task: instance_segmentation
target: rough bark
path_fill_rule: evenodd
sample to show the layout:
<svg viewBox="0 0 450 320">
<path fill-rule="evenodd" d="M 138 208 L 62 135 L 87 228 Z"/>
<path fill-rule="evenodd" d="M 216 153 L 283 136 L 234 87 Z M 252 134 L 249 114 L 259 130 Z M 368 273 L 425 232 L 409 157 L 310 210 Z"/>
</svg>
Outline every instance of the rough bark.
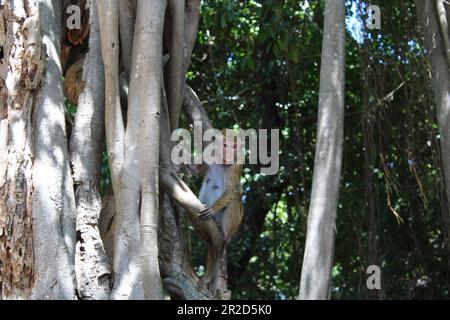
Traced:
<svg viewBox="0 0 450 320">
<path fill-rule="evenodd" d="M 0 62 L 0 299 L 22 299 L 28 297 L 33 283 L 33 259 L 31 207 L 32 187 L 33 143 L 32 135 L 33 127 L 31 119 L 37 86 L 31 87 L 24 85 L 25 81 L 33 82 L 32 70 L 36 71 L 35 76 L 42 77 L 42 72 L 44 65 L 42 43 L 30 43 L 26 40 L 25 35 L 33 32 L 36 37 L 41 37 L 40 30 L 36 30 L 38 20 L 36 15 L 25 11 L 24 6 L 13 6 L 11 2 L 4 3 L 0 2 L 0 48 L 5 55 Z M 36 55 L 32 55 L 33 50 Z M 38 84 L 40 79 L 36 79 Z"/>
<path fill-rule="evenodd" d="M 335 224 L 342 159 L 344 99 L 345 59 L 345 0 L 325 0 L 325 16 L 320 81 L 318 127 L 312 190 L 307 226 L 307 233 L 300 287 L 300 299 L 329 299 L 331 286 L 331 271 L 333 263 L 335 234 Z"/>
<path fill-rule="evenodd" d="M 78 99 L 77 111 L 75 116 L 71 142 L 71 160 L 73 172 L 77 210 L 77 223 L 76 227 L 77 233 L 76 258 L 75 262 L 78 286 L 78 298 L 83 299 L 92 299 L 99 300 L 109 299 L 110 289 L 110 274 L 109 265 L 98 227 L 98 222 L 101 209 L 101 197 L 99 191 L 99 182 L 101 171 L 101 158 L 103 146 L 104 130 L 104 70 L 101 55 L 100 39 L 96 0 L 91 2 L 91 22 L 89 44 L 89 51 L 85 59 L 83 71 L 83 78 L 85 82 L 85 88 Z"/>
<path fill-rule="evenodd" d="M 208 300 L 212 298 L 211 293 L 201 284 L 199 279 L 195 273 L 190 261 L 190 256 L 186 250 L 186 246 L 183 240 L 181 227 L 177 225 L 172 204 L 166 195 L 162 202 L 162 212 L 159 241 L 160 248 L 160 263 L 164 286 L 169 293 L 172 299 L 177 300 Z"/>
</svg>

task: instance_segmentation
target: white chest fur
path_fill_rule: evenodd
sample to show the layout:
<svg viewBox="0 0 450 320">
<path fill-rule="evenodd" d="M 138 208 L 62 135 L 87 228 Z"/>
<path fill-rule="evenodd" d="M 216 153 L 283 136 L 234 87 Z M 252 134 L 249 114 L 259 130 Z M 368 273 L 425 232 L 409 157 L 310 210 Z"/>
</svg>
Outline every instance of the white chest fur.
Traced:
<svg viewBox="0 0 450 320">
<path fill-rule="evenodd" d="M 224 182 L 226 168 L 221 165 L 213 164 L 208 166 L 209 167 L 205 177 L 200 191 L 199 200 L 204 203 L 211 207 L 216 200 L 223 194 L 225 187 L 225 180 Z"/>
</svg>

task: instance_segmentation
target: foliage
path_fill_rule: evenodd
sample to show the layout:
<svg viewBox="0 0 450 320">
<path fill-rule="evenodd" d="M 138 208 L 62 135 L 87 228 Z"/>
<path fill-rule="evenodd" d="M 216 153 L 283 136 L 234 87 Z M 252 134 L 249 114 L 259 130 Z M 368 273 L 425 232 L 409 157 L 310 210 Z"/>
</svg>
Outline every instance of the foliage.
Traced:
<svg viewBox="0 0 450 320">
<path fill-rule="evenodd" d="M 333 299 L 379 298 L 448 298 L 449 249 L 447 204 L 444 195 L 439 151 L 439 137 L 429 75 L 429 65 L 421 49 L 414 5 L 410 1 L 371 1 L 382 8 L 382 30 L 363 31 L 360 39 L 352 28 L 359 25 L 349 20 L 347 37 L 346 100 L 344 162 L 336 229 L 337 233 L 332 295 Z M 243 181 L 247 225 L 230 247 L 230 278 L 234 298 L 291 299 L 297 297 L 306 228 L 306 219 L 313 169 L 318 99 L 323 13 L 323 1 L 230 1 L 206 0 L 202 2 L 199 35 L 187 80 L 202 99 L 215 127 L 270 128 L 281 127 L 280 172 L 275 176 L 260 176 L 257 168 L 247 165 Z M 366 268 L 373 263 L 382 268 L 382 290 L 375 292 L 366 289 Z M 348 1 L 348 16 L 363 22 L 364 1 Z M 192 246 L 196 266 L 204 263 L 203 246 L 194 238 Z M 253 218 L 263 216 L 263 229 L 255 235 L 251 230 Z"/>
</svg>

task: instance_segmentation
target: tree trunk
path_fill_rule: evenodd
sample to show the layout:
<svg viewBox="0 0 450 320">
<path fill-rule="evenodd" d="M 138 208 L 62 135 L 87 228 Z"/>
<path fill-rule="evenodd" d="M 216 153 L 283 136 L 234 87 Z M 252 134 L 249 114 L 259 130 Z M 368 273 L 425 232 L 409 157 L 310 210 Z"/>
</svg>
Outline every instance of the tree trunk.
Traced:
<svg viewBox="0 0 450 320">
<path fill-rule="evenodd" d="M 75 205 L 72 179 L 70 169 L 65 124 L 65 112 L 59 59 L 61 28 L 60 14 L 62 3 L 58 0 L 25 0 L 21 1 L 2 1 L 0 5 L 0 41 L 4 54 L 4 60 L 0 67 L 0 108 L 1 112 L 0 159 L 0 191 L 2 195 L 0 203 L 0 276 L 1 298 L 8 299 L 25 298 L 44 299 L 75 299 L 75 272 L 74 268 L 75 246 Z"/>
<path fill-rule="evenodd" d="M 449 32 L 446 11 L 443 1 L 430 1 L 416 0 L 415 3 L 420 25 L 423 35 L 423 42 L 430 60 L 432 72 L 432 85 L 438 112 L 438 121 L 440 134 L 441 152 L 447 201 L 450 205 L 450 75 L 449 71 L 450 67 L 450 60 L 447 55 L 449 50 L 448 44 Z"/>
<path fill-rule="evenodd" d="M 78 298 L 83 299 L 91 299 L 100 300 L 109 299 L 110 289 L 110 276 L 111 272 L 98 227 L 98 223 L 101 209 L 101 197 L 99 191 L 99 184 L 101 172 L 101 159 L 104 137 L 104 70 L 101 55 L 100 39 L 97 9 L 97 2 L 93 0 L 90 7 L 90 27 L 89 50 L 84 61 L 84 73 L 83 78 L 85 82 L 84 90 L 79 96 L 70 145 L 71 160 L 73 172 L 77 210 L 77 221 L 76 226 L 77 234 L 76 257 L 76 270 L 78 286 Z"/>
<path fill-rule="evenodd" d="M 0 62 L 0 203 L 0 299 L 11 299 L 26 298 L 30 293 L 33 282 L 33 260 L 32 213 L 32 180 L 33 152 L 32 139 L 33 129 L 31 119 L 36 90 L 20 84 L 20 79 L 27 76 L 27 68 L 34 68 L 31 59 L 24 55 L 27 45 L 24 39 L 23 23 L 18 23 L 19 19 L 30 18 L 30 14 L 25 12 L 24 8 L 7 3 L 0 7 L 0 48 L 5 55 Z M 43 49 L 39 46 L 38 52 Z"/>
<path fill-rule="evenodd" d="M 200 201 L 178 175 L 178 169 L 170 161 L 170 132 L 177 127 L 183 99 L 188 117 L 201 119 L 206 127 L 211 125 L 192 89 L 185 90 L 185 74 L 188 68 L 197 33 L 200 0 L 167 0 L 156 1 L 140 0 L 26 0 L 20 1 L 0 0 L 0 9 L 0 104 L 0 299 L 30 298 L 39 299 L 163 299 L 159 261 L 161 257 L 165 285 L 173 298 L 208 299 L 212 296 L 193 271 L 174 212 L 177 205 L 182 207 L 197 230 L 218 246 L 224 242 L 219 227 L 212 220 L 201 222 L 197 215 L 210 209 Z M 101 159 L 104 137 L 106 141 L 113 193 L 108 195 L 108 214 L 104 220 L 98 221 L 102 206 L 99 190 Z M 90 27 L 87 23 L 87 9 L 80 7 L 83 17 L 81 29 L 67 31 L 62 16 L 69 3 L 89 7 Z M 69 144 L 67 136 L 61 62 L 65 67 L 65 90 L 72 95 L 68 100 L 78 103 Z M 163 31 L 166 25 L 168 37 L 164 47 Z M 163 245 L 168 235 L 174 241 L 168 245 Z M 162 59 L 165 48 L 169 50 L 168 59 Z M 82 80 L 77 77 L 81 65 L 83 69 Z M 168 60 L 165 76 L 162 65 Z M 78 46 L 88 39 L 88 46 Z M 114 250 L 108 245 L 114 241 Z M 161 255 L 158 240 L 162 243 Z M 114 261 L 111 267 L 108 257 Z"/>
<path fill-rule="evenodd" d="M 345 0 L 326 0 L 320 81 L 318 127 L 311 199 L 307 227 L 307 233 L 301 279 L 299 299 L 329 299 L 331 286 L 331 271 L 333 263 L 335 234 L 335 224 L 342 159 L 344 100 L 345 60 Z"/>
<path fill-rule="evenodd" d="M 100 0 L 99 5 L 100 22 L 102 39 L 102 52 L 105 65 L 106 97 L 106 112 L 105 116 L 107 143 L 117 213 L 115 239 L 114 260 L 115 283 L 111 296 L 116 299 L 138 298 L 159 299 L 163 297 L 158 261 L 157 237 L 159 213 L 159 144 L 160 137 L 159 122 L 161 100 L 162 74 L 163 31 L 166 1 L 153 2 L 137 0 L 136 17 L 130 72 L 130 81 L 126 125 L 123 121 L 119 95 L 119 14 L 119 2 Z"/>
</svg>

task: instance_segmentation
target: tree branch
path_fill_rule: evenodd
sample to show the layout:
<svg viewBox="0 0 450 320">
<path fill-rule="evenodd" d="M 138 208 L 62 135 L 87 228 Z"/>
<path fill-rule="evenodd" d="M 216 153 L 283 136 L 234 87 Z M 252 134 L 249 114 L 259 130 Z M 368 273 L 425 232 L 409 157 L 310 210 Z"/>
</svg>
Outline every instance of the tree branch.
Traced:
<svg viewBox="0 0 450 320">
<path fill-rule="evenodd" d="M 172 131 L 177 128 L 178 124 L 182 101 L 182 97 L 183 85 L 185 80 L 184 59 L 185 59 L 184 52 L 185 12 L 184 0 L 169 0 L 168 4 L 171 15 L 171 22 L 170 45 L 169 49 L 170 53 L 170 58 L 168 66 L 168 74 L 166 88 L 170 119 L 170 127 Z"/>
<path fill-rule="evenodd" d="M 121 59 L 121 64 L 127 76 L 127 81 L 129 84 L 129 79 L 131 68 L 131 64 L 133 41 L 134 30 L 136 18 L 136 0 L 119 0 L 119 15 L 120 37 Z"/>
<path fill-rule="evenodd" d="M 192 123 L 197 122 L 202 122 L 202 128 L 203 132 L 209 129 L 212 129 L 212 125 L 210 120 L 200 100 L 195 92 L 192 88 L 185 84 L 184 98 L 183 103 L 183 109 L 186 114 Z"/>
<path fill-rule="evenodd" d="M 450 72 L 450 42 L 448 24 L 446 13 L 446 10 L 444 6 L 444 1 L 442 0 L 436 0 L 436 6 L 441 32 L 442 38 L 444 43 L 444 47 L 443 49 L 445 52 L 447 63 Z"/>
<path fill-rule="evenodd" d="M 77 231 L 79 235 L 76 247 L 76 259 L 75 264 L 76 268 L 78 296 L 82 299 L 89 299 L 102 300 L 109 299 L 111 272 L 98 227 L 99 217 L 101 209 L 101 197 L 99 191 L 99 181 L 101 173 L 101 157 L 103 145 L 104 131 L 104 71 L 102 59 L 96 0 L 92 0 L 93 4 L 90 9 L 90 24 L 89 51 L 86 55 L 83 78 L 87 84 L 78 99 L 79 103 L 75 117 L 70 148 L 71 160 L 76 191 L 75 196 L 77 208 Z"/>
<path fill-rule="evenodd" d="M 200 0 L 186 0 L 186 6 L 185 29 L 185 47 L 184 72 L 186 73 L 189 68 L 191 57 L 195 43 L 197 38 L 197 34 L 199 21 L 199 16 Z"/>
<path fill-rule="evenodd" d="M 98 0 L 98 9 L 101 39 L 101 48 L 104 65 L 105 81 L 105 119 L 106 139 L 108 152 L 108 156 L 112 179 L 113 189 L 116 192 L 118 188 L 119 177 L 124 159 L 124 140 L 125 132 L 120 101 L 119 80 L 119 0 Z"/>
</svg>

